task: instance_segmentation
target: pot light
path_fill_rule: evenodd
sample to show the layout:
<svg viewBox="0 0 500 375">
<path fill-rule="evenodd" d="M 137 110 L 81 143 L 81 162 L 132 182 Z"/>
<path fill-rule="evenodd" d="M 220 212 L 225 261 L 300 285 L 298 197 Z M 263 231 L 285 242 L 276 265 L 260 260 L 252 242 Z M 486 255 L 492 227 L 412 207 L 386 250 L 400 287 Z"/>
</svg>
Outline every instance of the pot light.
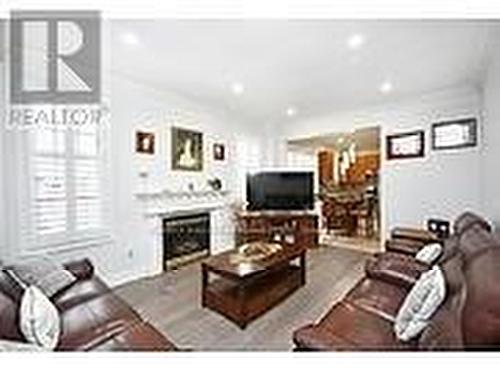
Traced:
<svg viewBox="0 0 500 375">
<path fill-rule="evenodd" d="M 136 34 L 128 32 L 127 33 L 123 33 L 120 38 L 121 42 L 124 44 L 132 46 L 135 46 L 139 44 L 139 39 Z"/>
<path fill-rule="evenodd" d="M 356 50 L 362 47 L 365 42 L 365 37 L 361 34 L 352 34 L 347 40 L 347 45 L 350 49 L 355 50 Z"/>
<path fill-rule="evenodd" d="M 379 89 L 381 93 L 386 94 L 390 93 L 393 89 L 393 84 L 389 81 L 385 81 L 380 85 Z"/>
<path fill-rule="evenodd" d="M 231 91 L 232 91 L 234 95 L 239 96 L 243 94 L 244 90 L 245 89 L 243 84 L 239 82 L 233 82 L 231 86 Z"/>
<path fill-rule="evenodd" d="M 286 110 L 286 115 L 289 117 L 293 117 L 295 116 L 297 112 L 296 108 L 292 107 L 288 107 Z"/>
</svg>

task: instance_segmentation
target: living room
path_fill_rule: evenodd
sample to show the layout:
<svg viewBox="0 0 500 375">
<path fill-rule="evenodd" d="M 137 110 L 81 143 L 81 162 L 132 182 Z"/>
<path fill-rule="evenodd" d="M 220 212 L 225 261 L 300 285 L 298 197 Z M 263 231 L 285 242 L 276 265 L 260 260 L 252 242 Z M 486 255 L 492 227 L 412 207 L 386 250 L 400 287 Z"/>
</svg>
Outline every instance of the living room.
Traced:
<svg viewBox="0 0 500 375">
<path fill-rule="evenodd" d="M 448 271 L 447 248 L 463 248 L 464 258 L 482 246 L 497 249 L 500 216 L 498 164 L 500 109 L 500 21 L 493 19 L 227 19 L 109 18 L 97 13 L 74 14 L 88 39 L 98 44 L 97 54 L 80 66 L 80 62 L 33 64 L 44 51 L 45 13 L 17 11 L 0 23 L 3 43 L 0 49 L 0 113 L 5 122 L 0 131 L 0 211 L 5 219 L 0 222 L 1 287 L 10 291 L 0 297 L 0 339 L 32 342 L 16 312 L 32 286 L 53 291 L 46 299 L 59 313 L 58 338 L 39 348 L 58 351 L 167 350 L 221 351 L 364 350 L 499 350 L 500 335 L 492 317 L 483 317 L 491 336 L 475 331 L 464 322 L 461 343 L 446 341 L 425 345 L 394 337 L 378 336 L 379 322 L 369 327 L 365 343 L 356 336 L 374 317 L 348 314 L 352 309 L 382 316 L 389 328 L 410 292 L 423 275 L 439 266 Z M 99 71 L 99 100 L 78 102 L 75 92 L 65 88 L 59 101 L 51 102 L 56 94 L 38 89 L 47 80 L 50 91 L 66 80 L 71 84 L 96 83 L 91 73 Z M 352 195 L 339 219 L 348 236 L 338 235 L 328 216 L 339 213 L 337 195 Z M 376 155 L 377 161 L 359 172 L 356 184 L 347 178 L 366 155 Z M 428 264 L 415 257 L 424 247 L 438 244 L 441 250 Z M 64 270 L 52 280 L 33 280 L 53 272 L 53 266 Z M 411 268 L 411 275 L 394 276 L 393 267 Z M 66 22 L 69 16 L 53 15 L 48 25 Z M 79 36 L 70 26 L 59 38 Z M 71 43 L 61 53 L 64 58 L 72 55 Z M 336 202 L 327 214 L 325 197 Z M 500 273 L 482 269 L 491 280 Z M 328 163 L 321 165 L 326 148 L 330 154 Z M 330 179 L 320 184 L 325 169 Z M 476 272 L 476 261 L 465 276 Z M 59 71 L 52 87 L 51 74 Z M 31 43 L 24 53 L 22 43 Z"/>
</svg>

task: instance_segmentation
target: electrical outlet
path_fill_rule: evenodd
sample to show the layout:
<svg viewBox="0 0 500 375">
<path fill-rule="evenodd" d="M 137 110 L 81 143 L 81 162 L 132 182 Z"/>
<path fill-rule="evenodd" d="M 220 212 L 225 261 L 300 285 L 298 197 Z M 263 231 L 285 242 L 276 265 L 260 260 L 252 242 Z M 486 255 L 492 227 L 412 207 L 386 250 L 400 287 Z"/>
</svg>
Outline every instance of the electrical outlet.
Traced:
<svg viewBox="0 0 500 375">
<path fill-rule="evenodd" d="M 129 249 L 128 254 L 128 258 L 131 259 L 133 258 L 134 254 L 133 255 L 133 250 L 131 249 Z"/>
</svg>

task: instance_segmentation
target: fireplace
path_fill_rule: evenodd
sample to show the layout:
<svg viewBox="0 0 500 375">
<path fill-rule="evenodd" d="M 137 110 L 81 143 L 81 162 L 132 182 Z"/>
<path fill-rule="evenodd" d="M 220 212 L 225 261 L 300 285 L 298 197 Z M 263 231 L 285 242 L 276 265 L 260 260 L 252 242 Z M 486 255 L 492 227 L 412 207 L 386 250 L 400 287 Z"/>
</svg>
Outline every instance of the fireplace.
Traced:
<svg viewBox="0 0 500 375">
<path fill-rule="evenodd" d="M 163 219 L 163 269 L 166 270 L 175 268 L 194 260 L 209 255 L 210 243 L 210 213 L 195 214 L 171 217 Z"/>
</svg>

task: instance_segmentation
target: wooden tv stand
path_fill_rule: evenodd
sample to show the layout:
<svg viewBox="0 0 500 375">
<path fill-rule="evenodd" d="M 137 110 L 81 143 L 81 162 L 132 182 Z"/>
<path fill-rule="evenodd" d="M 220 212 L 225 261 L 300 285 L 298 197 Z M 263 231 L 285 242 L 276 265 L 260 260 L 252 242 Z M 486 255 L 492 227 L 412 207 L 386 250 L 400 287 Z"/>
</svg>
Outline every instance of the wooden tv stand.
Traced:
<svg viewBox="0 0 500 375">
<path fill-rule="evenodd" d="M 240 245 L 246 243 L 255 241 L 272 242 L 280 243 L 286 249 L 294 250 L 299 249 L 310 249 L 318 246 L 318 216 L 315 212 L 309 211 L 242 211 L 237 214 L 236 244 Z"/>
</svg>

